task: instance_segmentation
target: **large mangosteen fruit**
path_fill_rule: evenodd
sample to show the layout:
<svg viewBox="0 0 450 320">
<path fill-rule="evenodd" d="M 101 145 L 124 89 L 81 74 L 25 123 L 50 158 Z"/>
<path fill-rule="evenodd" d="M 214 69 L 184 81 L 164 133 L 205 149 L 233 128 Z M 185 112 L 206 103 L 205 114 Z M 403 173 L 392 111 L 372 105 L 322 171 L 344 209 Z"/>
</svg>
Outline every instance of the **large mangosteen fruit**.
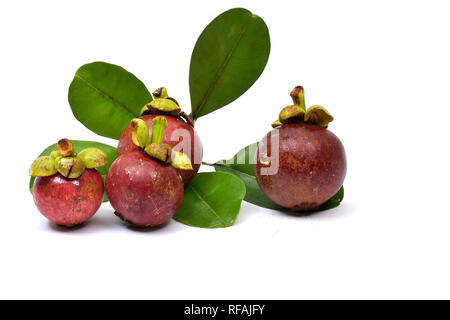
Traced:
<svg viewBox="0 0 450 320">
<path fill-rule="evenodd" d="M 103 200 L 104 188 L 102 177 L 95 168 L 107 164 L 107 159 L 105 153 L 99 149 L 95 148 L 89 148 L 85 149 L 78 154 L 73 153 L 72 143 L 66 139 L 61 139 L 58 143 L 58 149 L 54 151 L 48 156 L 44 156 L 40 157 L 33 162 L 30 171 L 30 175 L 36 177 L 33 187 L 33 197 L 36 205 L 40 212 L 49 220 L 59 225 L 69 227 L 81 224 L 87 220 L 95 214 L 99 208 Z"/>
<path fill-rule="evenodd" d="M 163 143 L 164 131 L 167 125 L 166 117 L 158 116 L 152 120 L 151 140 L 149 140 L 149 130 L 146 123 L 143 119 L 133 119 L 131 123 L 131 141 L 139 148 L 135 151 L 123 154 L 114 161 L 109 170 L 106 180 L 106 192 L 117 216 L 134 225 L 142 227 L 156 226 L 167 222 L 176 212 L 180 206 L 184 195 L 184 184 L 178 170 L 192 170 L 192 166 L 188 156 L 181 152 L 174 151 L 170 145 Z"/>
<path fill-rule="evenodd" d="M 167 122 L 167 126 L 164 132 L 163 143 L 167 144 L 176 150 L 185 153 L 189 158 L 192 164 L 193 170 L 178 170 L 182 177 L 184 184 L 189 183 L 196 175 L 201 165 L 203 154 L 203 147 L 199 136 L 194 129 L 194 122 L 186 113 L 182 112 L 176 100 L 167 96 L 167 92 L 165 88 L 159 88 L 152 94 L 155 98 L 153 101 L 143 107 L 141 111 L 142 116 L 140 117 L 147 125 L 149 129 L 149 134 L 151 137 L 152 125 L 152 121 L 159 115 L 164 115 Z M 130 123 L 124 130 L 119 140 L 117 151 L 117 155 L 120 156 L 123 154 L 138 151 L 139 147 L 132 142 L 132 128 Z"/>
<path fill-rule="evenodd" d="M 324 203 L 336 194 L 342 185 L 346 174 L 346 157 L 343 145 L 336 135 L 327 129 L 328 125 L 333 119 L 326 109 L 320 106 L 312 106 L 306 111 L 305 107 L 303 87 L 298 86 L 290 93 L 295 104 L 284 108 L 280 113 L 279 119 L 271 125 L 275 128 L 265 136 L 259 144 L 256 154 L 256 160 L 254 171 L 257 181 L 262 191 L 273 201 L 283 207 L 296 211 L 305 211 L 318 209 Z"/>
</svg>

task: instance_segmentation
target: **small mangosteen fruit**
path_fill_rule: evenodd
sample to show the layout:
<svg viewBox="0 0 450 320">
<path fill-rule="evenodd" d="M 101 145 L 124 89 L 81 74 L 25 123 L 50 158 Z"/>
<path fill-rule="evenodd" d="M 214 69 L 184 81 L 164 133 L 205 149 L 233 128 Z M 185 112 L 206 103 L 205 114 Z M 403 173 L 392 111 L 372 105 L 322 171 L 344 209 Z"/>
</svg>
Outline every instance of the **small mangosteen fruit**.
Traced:
<svg viewBox="0 0 450 320">
<path fill-rule="evenodd" d="M 346 173 L 346 157 L 343 145 L 336 135 L 327 129 L 328 123 L 334 119 L 325 108 L 315 105 L 306 110 L 305 105 L 303 87 L 298 86 L 290 93 L 295 105 L 284 107 L 279 115 L 279 119 L 271 125 L 275 128 L 265 136 L 259 144 L 256 154 L 256 162 L 254 168 L 254 172 L 258 183 L 263 192 L 273 201 L 283 207 L 296 211 L 303 211 L 314 210 L 331 198 L 342 186 Z"/>
<path fill-rule="evenodd" d="M 95 148 L 87 148 L 83 150 L 77 155 L 73 150 L 72 143 L 67 139 L 61 139 L 57 145 L 57 150 L 52 151 L 49 156 L 42 156 L 35 160 L 32 165 L 30 171 L 30 175 L 36 177 L 33 187 L 33 197 L 36 205 L 39 210 L 46 218 L 59 225 L 69 227 L 77 225 L 84 222 L 94 215 L 99 208 L 103 200 L 104 188 L 102 177 L 95 168 L 107 164 L 107 158 L 105 153 L 99 149 Z"/>
<path fill-rule="evenodd" d="M 146 123 L 149 129 L 149 135 L 151 136 L 152 120 L 159 115 L 164 115 L 167 122 L 167 126 L 164 133 L 163 143 L 170 145 L 174 150 L 183 152 L 188 156 L 192 164 L 193 170 L 178 170 L 183 179 L 184 184 L 189 183 L 196 175 L 200 167 L 203 155 L 203 150 L 202 143 L 199 136 L 194 129 L 194 121 L 185 113 L 181 109 L 175 99 L 168 97 L 166 88 L 162 87 L 153 92 L 154 100 L 144 106 L 141 111 L 141 119 Z M 130 123 L 124 130 L 120 137 L 117 152 L 118 156 L 127 153 L 138 151 L 138 147 L 132 140 L 132 129 Z"/>
<path fill-rule="evenodd" d="M 167 222 L 176 212 L 180 206 L 184 195 L 184 184 L 178 170 L 192 170 L 192 166 L 188 156 L 181 152 L 174 151 L 170 145 L 163 143 L 164 131 L 167 125 L 166 117 L 158 116 L 152 120 L 151 140 L 149 142 L 149 130 L 145 120 L 139 118 L 131 120 L 130 140 L 138 147 L 136 151 L 122 154 L 113 162 L 108 172 L 106 180 L 106 192 L 116 214 L 123 220 L 140 227 L 156 226 Z"/>
</svg>

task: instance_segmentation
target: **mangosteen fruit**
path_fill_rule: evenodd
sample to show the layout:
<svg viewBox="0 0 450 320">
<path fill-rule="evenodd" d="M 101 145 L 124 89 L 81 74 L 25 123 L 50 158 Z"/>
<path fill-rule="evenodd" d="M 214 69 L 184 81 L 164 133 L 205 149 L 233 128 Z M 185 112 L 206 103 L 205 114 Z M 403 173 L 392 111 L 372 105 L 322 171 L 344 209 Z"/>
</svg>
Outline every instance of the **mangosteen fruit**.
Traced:
<svg viewBox="0 0 450 320">
<path fill-rule="evenodd" d="M 181 152 L 174 151 L 170 145 L 163 142 L 164 132 L 168 122 L 165 116 L 157 116 L 152 121 L 152 128 L 150 132 L 145 120 L 139 118 L 131 120 L 131 141 L 138 147 L 136 151 L 121 154 L 112 164 L 106 178 L 106 192 L 112 206 L 115 210 L 115 214 L 125 221 L 140 227 L 158 226 L 170 220 L 180 206 L 184 195 L 184 185 L 179 170 L 193 170 L 189 157 Z M 148 138 L 151 131 L 151 139 Z"/>
<path fill-rule="evenodd" d="M 262 191 L 273 201 L 281 206 L 294 211 L 306 211 L 315 210 L 336 194 L 342 185 L 346 174 L 346 157 L 344 148 L 337 136 L 327 129 L 329 123 L 334 119 L 325 108 L 315 105 L 306 110 L 305 105 L 303 87 L 298 86 L 290 93 L 295 104 L 283 108 L 277 121 L 272 124 L 273 130 L 266 135 L 260 142 L 257 149 L 254 170 L 257 181 Z"/>
<path fill-rule="evenodd" d="M 198 171 L 202 162 L 203 152 L 202 143 L 198 134 L 194 129 L 194 121 L 185 113 L 181 109 L 175 99 L 168 97 L 166 88 L 162 87 L 153 92 L 154 100 L 143 107 L 141 111 L 141 119 L 146 123 L 149 130 L 149 134 L 151 137 L 152 125 L 152 121 L 159 115 L 164 115 L 167 122 L 167 126 L 164 132 L 163 143 L 167 144 L 175 150 L 185 153 L 189 158 L 192 164 L 193 170 L 178 170 L 183 179 L 184 184 L 188 183 L 194 178 Z M 122 132 L 117 149 L 117 155 L 120 156 L 126 153 L 135 152 L 140 148 L 132 141 L 132 128 L 130 123 Z"/>
<path fill-rule="evenodd" d="M 100 174 L 95 168 L 105 165 L 108 161 L 105 153 L 99 149 L 95 148 L 87 148 L 76 154 L 73 150 L 73 146 L 69 139 L 61 139 L 57 145 L 57 150 L 52 151 L 50 155 L 40 157 L 33 162 L 30 171 L 30 175 L 36 177 L 33 186 L 33 195 L 34 201 L 38 209 L 46 218 L 55 223 L 62 226 L 70 227 L 78 225 L 84 222 L 93 216 L 97 211 L 102 203 L 104 192 L 104 186 L 102 178 Z"/>
</svg>

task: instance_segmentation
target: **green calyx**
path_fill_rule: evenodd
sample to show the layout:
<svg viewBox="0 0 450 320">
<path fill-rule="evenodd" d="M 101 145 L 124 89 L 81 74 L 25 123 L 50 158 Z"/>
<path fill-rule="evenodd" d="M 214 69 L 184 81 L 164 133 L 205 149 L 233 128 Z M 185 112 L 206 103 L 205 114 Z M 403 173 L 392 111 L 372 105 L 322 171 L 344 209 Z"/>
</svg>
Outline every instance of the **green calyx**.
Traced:
<svg viewBox="0 0 450 320">
<path fill-rule="evenodd" d="M 326 128 L 328 127 L 328 123 L 334 120 L 334 119 L 330 113 L 323 107 L 319 105 L 315 105 L 308 108 L 308 109 L 305 115 L 305 122 L 310 123 L 316 124 L 322 127 Z"/>
<path fill-rule="evenodd" d="M 82 175 L 86 168 L 86 167 L 83 162 L 77 157 L 58 157 L 55 161 L 55 165 L 56 169 L 59 173 L 65 177 L 70 178 L 77 178 Z"/>
<path fill-rule="evenodd" d="M 149 129 L 144 120 L 137 118 L 136 118 L 131 121 L 131 125 L 132 129 L 131 132 L 132 136 L 132 140 L 134 144 L 141 148 L 145 148 L 146 145 L 148 140 L 149 134 Z"/>
<path fill-rule="evenodd" d="M 306 110 L 305 104 L 304 91 L 303 86 L 297 86 L 291 91 L 290 95 L 293 101 L 294 105 L 287 106 L 281 110 L 278 120 L 271 124 L 273 128 L 274 128 L 290 123 L 307 123 L 317 125 L 324 128 L 327 128 L 329 122 L 333 121 L 333 117 L 331 115 L 326 109 L 321 106 L 316 105 L 312 106 Z"/>
<path fill-rule="evenodd" d="M 171 163 L 171 159 L 172 149 L 168 144 L 160 143 L 150 143 L 145 147 L 144 151 L 149 155 L 152 157 L 157 159 L 165 163 Z"/>
<path fill-rule="evenodd" d="M 108 160 L 106 154 L 101 150 L 100 149 L 91 147 L 92 148 L 87 148 L 81 151 L 77 156 L 77 158 L 81 160 L 84 164 L 86 168 L 90 169 L 100 167 L 107 164 Z"/>
<path fill-rule="evenodd" d="M 152 134 L 151 138 L 150 143 L 162 143 L 163 141 L 165 128 L 167 127 L 167 121 L 165 117 L 157 117 L 152 120 Z"/>
<path fill-rule="evenodd" d="M 30 176 L 49 176 L 57 173 L 57 171 L 55 167 L 55 159 L 50 156 L 42 156 L 38 158 L 33 162 L 29 171 Z"/>
<path fill-rule="evenodd" d="M 165 87 L 157 88 L 153 93 L 154 100 L 147 104 L 142 107 L 140 113 L 142 115 L 152 114 L 157 115 L 168 115 L 173 116 L 179 118 L 183 120 L 193 127 L 194 127 L 194 122 L 191 117 L 182 111 L 178 103 L 175 99 L 168 96 L 167 91 Z"/>
<path fill-rule="evenodd" d="M 165 87 L 162 87 L 157 89 L 152 93 L 155 98 L 167 98 L 168 96 L 167 91 Z"/>
<path fill-rule="evenodd" d="M 181 109 L 177 103 L 173 100 L 169 98 L 156 98 L 156 99 L 152 101 L 141 109 L 141 114 L 145 112 L 145 107 L 152 114 L 163 114 L 167 115 L 178 116 L 181 111 Z"/>
<path fill-rule="evenodd" d="M 72 143 L 67 139 L 61 139 L 57 145 L 57 150 L 52 151 L 49 156 L 42 156 L 36 159 L 32 164 L 29 172 L 30 176 L 50 176 L 59 172 L 62 175 L 67 178 L 77 178 L 81 176 L 86 169 L 96 168 L 107 164 L 107 156 L 102 150 L 95 148 L 87 148 L 83 150 L 78 154 L 74 153 Z"/>
<path fill-rule="evenodd" d="M 146 152 L 150 156 L 162 162 L 170 164 L 177 169 L 188 170 L 192 170 L 192 164 L 187 155 L 181 152 L 176 152 L 172 150 L 171 146 L 163 142 L 164 132 L 167 125 L 167 121 L 165 117 L 159 116 L 152 120 L 152 135 L 149 140 L 149 129 L 146 123 L 141 119 L 133 119 L 131 122 L 132 129 L 131 130 L 132 139 L 133 143 Z"/>
</svg>

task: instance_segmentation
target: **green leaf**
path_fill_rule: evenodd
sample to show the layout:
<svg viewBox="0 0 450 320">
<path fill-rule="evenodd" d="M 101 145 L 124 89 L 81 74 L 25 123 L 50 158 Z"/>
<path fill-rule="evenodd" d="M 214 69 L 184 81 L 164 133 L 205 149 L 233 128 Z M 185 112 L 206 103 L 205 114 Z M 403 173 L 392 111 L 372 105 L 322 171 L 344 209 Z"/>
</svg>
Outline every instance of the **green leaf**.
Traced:
<svg viewBox="0 0 450 320">
<path fill-rule="evenodd" d="M 254 143 L 242 149 L 232 158 L 228 160 L 223 160 L 219 161 L 213 165 L 216 171 L 231 173 L 243 181 L 246 187 L 246 194 L 244 200 L 253 204 L 266 208 L 278 210 L 285 210 L 284 208 L 278 205 L 267 197 L 260 188 L 256 180 L 253 169 L 254 158 L 258 143 Z"/>
<path fill-rule="evenodd" d="M 90 141 L 85 141 L 71 140 L 72 144 L 73 144 L 74 152 L 78 153 L 84 149 L 88 148 L 93 147 L 97 148 L 101 150 L 106 154 L 108 161 L 106 165 L 96 168 L 102 176 L 104 182 L 109 169 L 109 168 L 112 163 L 116 158 L 117 154 L 116 148 L 102 143 Z M 57 149 L 57 144 L 55 143 L 44 150 L 39 156 L 49 155 L 52 151 Z M 32 192 L 33 185 L 34 183 L 35 177 L 30 177 L 29 186 L 30 192 Z M 104 198 L 104 202 L 108 201 L 107 197 L 105 192 Z"/>
<path fill-rule="evenodd" d="M 225 227 L 232 226 L 238 215 L 245 192 L 245 187 L 241 180 L 229 173 L 215 172 L 210 172 L 206 173 L 200 173 L 186 186 L 183 201 L 179 209 L 174 217 L 174 219 L 185 224 L 196 227 L 208 228 Z"/>
<path fill-rule="evenodd" d="M 214 111 L 228 104 L 236 99 L 252 86 L 264 70 L 270 51 L 270 40 L 268 28 L 263 20 L 246 9 L 236 8 L 227 11 L 215 18 L 204 30 L 198 39 L 194 48 L 191 59 L 189 79 L 192 113 L 194 119 L 198 118 Z"/>
<path fill-rule="evenodd" d="M 119 66 L 102 62 L 96 62 L 84 65 L 78 69 L 70 86 L 68 98 L 74 116 L 86 127 L 99 135 L 115 139 L 119 139 L 124 128 L 129 124 L 132 119 L 140 116 L 140 110 L 144 104 L 152 101 L 151 95 L 143 83 L 131 73 Z"/>
<path fill-rule="evenodd" d="M 316 211 L 321 211 L 331 209 L 336 207 L 339 206 L 342 201 L 344 197 L 344 188 L 342 185 L 341 187 L 335 195 L 329 200 L 320 206 L 320 208 Z"/>
<path fill-rule="evenodd" d="M 231 159 L 218 161 L 217 164 L 222 164 L 229 168 L 231 168 L 248 175 L 254 176 L 254 164 L 253 166 L 255 154 L 259 143 L 254 143 L 242 149 Z"/>
<path fill-rule="evenodd" d="M 265 208 L 278 210 L 282 211 L 286 211 L 287 209 L 280 206 L 268 198 L 261 190 L 256 180 L 253 169 L 254 158 L 257 148 L 257 142 L 242 149 L 232 158 L 228 160 L 222 160 L 212 164 L 216 171 L 231 173 L 243 181 L 246 188 L 246 194 L 244 200 L 251 203 Z M 329 200 L 321 206 L 317 211 L 327 210 L 338 206 L 343 199 L 344 195 L 344 190 L 342 186 L 339 191 Z"/>
</svg>

